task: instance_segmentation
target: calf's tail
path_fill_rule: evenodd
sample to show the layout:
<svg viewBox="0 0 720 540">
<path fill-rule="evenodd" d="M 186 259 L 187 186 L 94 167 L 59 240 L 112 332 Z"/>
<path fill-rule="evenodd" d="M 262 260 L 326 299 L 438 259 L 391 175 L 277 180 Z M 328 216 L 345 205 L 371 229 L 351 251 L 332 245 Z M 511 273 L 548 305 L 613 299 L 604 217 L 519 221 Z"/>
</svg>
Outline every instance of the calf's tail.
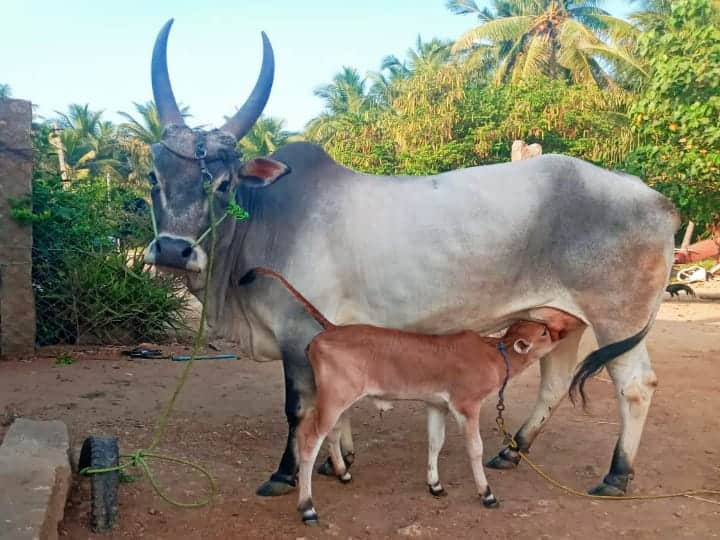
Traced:
<svg viewBox="0 0 720 540">
<path fill-rule="evenodd" d="M 651 326 L 652 318 L 644 328 L 634 335 L 621 341 L 615 342 L 602 347 L 588 355 L 578 366 L 570 386 L 569 393 L 571 401 L 574 403 L 578 392 L 584 406 L 586 402 L 586 395 L 584 389 L 587 379 L 595 375 L 612 360 L 629 351 L 639 344 L 642 339 L 646 336 Z"/>
<path fill-rule="evenodd" d="M 314 306 L 300 293 L 280 274 L 270 269 L 262 267 L 257 267 L 247 272 L 239 281 L 240 285 L 248 284 L 254 281 L 258 274 L 268 276 L 281 282 L 285 287 L 303 306 L 306 311 L 310 315 L 325 329 L 332 328 L 335 326 L 323 316 L 315 306 Z"/>
</svg>

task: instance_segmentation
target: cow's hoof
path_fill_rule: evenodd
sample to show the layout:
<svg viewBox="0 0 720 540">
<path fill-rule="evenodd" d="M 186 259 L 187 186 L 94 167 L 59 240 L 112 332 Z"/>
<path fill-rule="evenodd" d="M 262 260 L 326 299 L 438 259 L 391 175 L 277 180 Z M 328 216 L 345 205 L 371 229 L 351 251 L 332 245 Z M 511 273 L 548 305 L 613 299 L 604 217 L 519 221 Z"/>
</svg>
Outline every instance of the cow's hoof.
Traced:
<svg viewBox="0 0 720 540">
<path fill-rule="evenodd" d="M 292 492 L 295 488 L 294 483 L 288 483 L 288 482 L 270 479 L 258 487 L 256 491 L 256 495 L 263 497 L 271 497 L 284 495 Z"/>
<path fill-rule="evenodd" d="M 433 497 L 439 498 L 446 497 L 447 493 L 441 485 L 431 486 L 433 485 L 428 485 L 428 489 L 430 493 Z"/>
<path fill-rule="evenodd" d="M 507 470 L 516 468 L 520 460 L 520 454 L 516 451 L 506 448 L 497 455 L 487 462 L 486 466 L 489 468 L 501 470 Z"/>
<path fill-rule="evenodd" d="M 602 483 L 587 491 L 590 495 L 607 497 L 626 496 L 626 491 L 618 487 L 604 483 Z"/>
</svg>

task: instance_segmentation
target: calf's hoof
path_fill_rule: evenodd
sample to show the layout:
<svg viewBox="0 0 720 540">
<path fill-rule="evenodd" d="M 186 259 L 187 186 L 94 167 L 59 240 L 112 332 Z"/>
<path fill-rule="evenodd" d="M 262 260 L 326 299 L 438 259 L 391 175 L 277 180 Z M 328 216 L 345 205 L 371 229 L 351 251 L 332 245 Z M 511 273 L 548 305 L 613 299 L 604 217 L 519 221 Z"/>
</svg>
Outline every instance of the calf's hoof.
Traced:
<svg viewBox="0 0 720 540">
<path fill-rule="evenodd" d="M 435 486 L 431 485 L 428 485 L 428 489 L 430 494 L 434 497 L 439 498 L 447 496 L 447 492 L 444 489 L 441 484 L 436 484 Z"/>
<path fill-rule="evenodd" d="M 481 497 L 482 502 L 485 508 L 499 508 L 499 502 L 495 496 L 491 491 L 489 487 L 488 487 L 485 492 Z"/>
<path fill-rule="evenodd" d="M 333 464 L 329 456 L 317 469 L 317 473 L 321 475 L 328 476 L 334 476 L 336 475 Z M 349 453 L 343 456 L 343 460 L 348 470 L 354 461 L 354 453 Z"/>
<path fill-rule="evenodd" d="M 318 526 L 319 524 L 319 519 L 317 514 L 315 514 L 311 516 L 307 516 L 303 515 L 302 517 L 302 521 L 305 525 L 310 526 Z"/>
<path fill-rule="evenodd" d="M 304 524 L 311 526 L 315 526 L 319 524 L 319 520 L 318 515 L 312 503 L 312 499 L 309 499 L 299 505 L 298 510 L 301 514 L 302 520 Z"/>
<path fill-rule="evenodd" d="M 343 474 L 338 476 L 339 479 L 341 483 L 346 484 L 350 483 L 352 480 L 352 475 L 348 472 L 350 471 L 347 471 Z"/>
<path fill-rule="evenodd" d="M 520 455 L 517 451 L 506 448 L 497 455 L 487 462 L 486 466 L 489 468 L 501 470 L 507 470 L 516 468 L 521 459 Z"/>
<path fill-rule="evenodd" d="M 294 478 L 287 477 L 283 475 L 273 475 L 270 479 L 259 486 L 256 490 L 256 495 L 263 497 L 269 497 L 285 495 L 291 492 L 295 489 L 295 482 Z"/>
</svg>

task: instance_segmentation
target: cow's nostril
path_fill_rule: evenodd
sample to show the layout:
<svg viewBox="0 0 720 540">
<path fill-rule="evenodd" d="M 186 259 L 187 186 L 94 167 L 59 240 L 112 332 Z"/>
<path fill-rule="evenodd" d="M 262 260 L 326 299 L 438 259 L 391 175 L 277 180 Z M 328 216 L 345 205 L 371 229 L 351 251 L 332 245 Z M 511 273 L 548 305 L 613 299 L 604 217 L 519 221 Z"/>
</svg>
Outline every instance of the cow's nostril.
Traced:
<svg viewBox="0 0 720 540">
<path fill-rule="evenodd" d="M 182 257 L 187 258 L 192 254 L 192 247 L 188 247 L 184 249 L 183 249 L 181 253 Z"/>
</svg>

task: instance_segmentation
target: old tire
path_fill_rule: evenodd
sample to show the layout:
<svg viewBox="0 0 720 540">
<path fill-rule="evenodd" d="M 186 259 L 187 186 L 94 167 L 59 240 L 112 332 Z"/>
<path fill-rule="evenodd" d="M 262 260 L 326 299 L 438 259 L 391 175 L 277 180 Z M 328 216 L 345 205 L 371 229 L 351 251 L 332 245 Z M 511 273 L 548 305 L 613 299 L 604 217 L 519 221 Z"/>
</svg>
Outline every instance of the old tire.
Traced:
<svg viewBox="0 0 720 540">
<path fill-rule="evenodd" d="M 91 497 L 90 526 L 94 532 L 106 532 L 111 530 L 117 521 L 118 507 L 117 501 L 120 471 L 116 471 L 87 474 L 91 484 Z M 81 471 L 86 468 L 100 468 L 115 467 L 119 465 L 119 448 L 117 438 L 109 437 L 88 437 L 84 442 L 81 450 L 78 469 Z"/>
</svg>

